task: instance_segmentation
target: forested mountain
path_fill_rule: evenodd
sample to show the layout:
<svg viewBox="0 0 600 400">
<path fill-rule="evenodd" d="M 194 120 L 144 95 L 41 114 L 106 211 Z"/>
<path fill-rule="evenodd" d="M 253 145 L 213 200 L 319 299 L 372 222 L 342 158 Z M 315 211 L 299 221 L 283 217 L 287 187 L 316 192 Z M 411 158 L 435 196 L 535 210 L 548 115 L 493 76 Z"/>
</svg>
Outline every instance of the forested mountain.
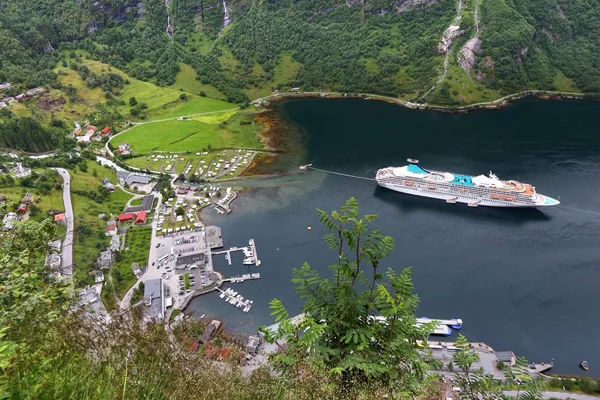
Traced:
<svg viewBox="0 0 600 400">
<path fill-rule="evenodd" d="M 374 93 L 433 103 L 465 103 L 488 99 L 530 88 L 535 89 L 592 92 L 600 92 L 600 3 L 593 0 L 226 0 L 148 0 L 38 0 L 4 0 L 0 21 L 0 79 L 30 87 L 40 84 L 56 84 L 54 69 L 61 57 L 60 49 L 85 51 L 89 56 L 112 64 L 139 79 L 149 80 L 161 85 L 173 84 L 182 62 L 196 69 L 198 80 L 214 88 L 228 100 L 241 103 L 277 88 L 300 87 L 305 90 L 325 90 Z M 443 72 L 445 47 L 449 47 L 447 73 Z"/>
</svg>

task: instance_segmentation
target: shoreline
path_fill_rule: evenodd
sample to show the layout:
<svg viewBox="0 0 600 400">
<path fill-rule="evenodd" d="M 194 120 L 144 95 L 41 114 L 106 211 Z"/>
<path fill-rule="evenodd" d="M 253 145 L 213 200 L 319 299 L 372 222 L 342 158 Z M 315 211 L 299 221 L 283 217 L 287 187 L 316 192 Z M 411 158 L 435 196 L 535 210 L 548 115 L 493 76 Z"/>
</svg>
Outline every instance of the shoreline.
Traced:
<svg viewBox="0 0 600 400">
<path fill-rule="evenodd" d="M 303 98 L 346 99 L 362 99 L 367 101 L 372 100 L 392 104 L 411 109 L 426 111 L 432 111 L 450 113 L 464 113 L 482 110 L 498 110 L 503 109 L 509 106 L 514 102 L 529 97 L 533 97 L 544 100 L 569 100 L 592 101 L 600 101 L 600 93 L 589 93 L 531 90 L 526 90 L 502 97 L 498 99 L 487 102 L 475 103 L 466 105 L 454 106 L 450 105 L 446 106 L 423 103 L 416 103 L 387 96 L 373 94 L 359 93 L 325 92 L 284 92 L 278 93 L 254 100 L 252 103 L 264 107 L 269 110 L 273 110 L 272 104 L 281 102 L 292 99 Z"/>
</svg>

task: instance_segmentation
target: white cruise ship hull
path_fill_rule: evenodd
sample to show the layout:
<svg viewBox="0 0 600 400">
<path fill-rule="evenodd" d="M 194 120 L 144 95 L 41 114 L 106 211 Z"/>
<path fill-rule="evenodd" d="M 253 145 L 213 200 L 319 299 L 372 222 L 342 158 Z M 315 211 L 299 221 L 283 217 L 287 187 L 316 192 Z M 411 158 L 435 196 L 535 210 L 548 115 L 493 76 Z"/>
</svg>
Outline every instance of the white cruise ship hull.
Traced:
<svg viewBox="0 0 600 400">
<path fill-rule="evenodd" d="M 499 179 L 492 173 L 488 176 L 481 175 L 473 176 L 440 171 L 426 170 L 418 165 L 418 160 L 408 159 L 409 165 L 401 167 L 387 167 L 377 171 L 376 180 L 379 185 L 385 188 L 402 193 L 418 196 L 443 200 L 449 203 L 463 203 L 473 207 L 480 206 L 508 208 L 529 208 L 553 206 L 561 203 L 557 200 L 538 193 L 532 185 L 512 180 L 504 181 Z"/>
<path fill-rule="evenodd" d="M 397 187 L 392 185 L 380 184 L 381 186 L 394 191 L 412 195 L 437 199 L 444 200 L 446 201 L 455 199 L 455 203 L 473 204 L 477 204 L 477 206 L 501 207 L 512 208 L 529 208 L 543 206 L 543 205 L 530 204 L 498 201 L 493 201 L 474 197 L 455 194 L 435 192 L 424 189 L 416 189 Z"/>
</svg>

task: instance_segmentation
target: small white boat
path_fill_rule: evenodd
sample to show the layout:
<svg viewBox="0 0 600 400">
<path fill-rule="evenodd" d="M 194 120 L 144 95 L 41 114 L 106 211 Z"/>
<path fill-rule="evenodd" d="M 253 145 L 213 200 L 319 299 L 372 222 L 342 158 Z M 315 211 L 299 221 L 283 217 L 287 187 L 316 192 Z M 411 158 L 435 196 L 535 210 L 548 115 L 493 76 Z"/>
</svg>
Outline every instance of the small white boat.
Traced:
<svg viewBox="0 0 600 400">
<path fill-rule="evenodd" d="M 469 205 L 467 206 L 472 207 L 478 207 L 478 203 L 476 202 L 472 202 L 467 204 Z"/>
<path fill-rule="evenodd" d="M 446 203 L 455 204 L 456 204 L 458 198 L 456 197 L 452 198 L 448 199 L 447 198 Z"/>
</svg>

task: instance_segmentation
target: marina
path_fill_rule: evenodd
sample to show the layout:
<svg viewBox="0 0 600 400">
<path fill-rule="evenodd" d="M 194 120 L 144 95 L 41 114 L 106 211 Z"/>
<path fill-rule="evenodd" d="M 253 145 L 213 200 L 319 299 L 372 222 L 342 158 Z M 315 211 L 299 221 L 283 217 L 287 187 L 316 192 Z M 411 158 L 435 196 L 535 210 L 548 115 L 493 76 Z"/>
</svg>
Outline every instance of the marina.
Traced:
<svg viewBox="0 0 600 400">
<path fill-rule="evenodd" d="M 261 262 L 258 258 L 254 239 L 249 239 L 249 246 L 245 247 L 232 247 L 227 250 L 212 252 L 212 256 L 217 255 L 225 254 L 225 258 L 229 265 L 233 265 L 232 264 L 231 252 L 242 251 L 244 255 L 243 265 L 253 265 L 260 266 Z"/>
<path fill-rule="evenodd" d="M 216 289 L 220 292 L 219 294 L 219 298 L 224 299 L 228 303 L 238 308 L 242 309 L 242 311 L 246 313 L 250 311 L 253 304 L 253 300 L 245 299 L 235 291 L 230 288 L 224 289 L 226 290 Z"/>
</svg>

